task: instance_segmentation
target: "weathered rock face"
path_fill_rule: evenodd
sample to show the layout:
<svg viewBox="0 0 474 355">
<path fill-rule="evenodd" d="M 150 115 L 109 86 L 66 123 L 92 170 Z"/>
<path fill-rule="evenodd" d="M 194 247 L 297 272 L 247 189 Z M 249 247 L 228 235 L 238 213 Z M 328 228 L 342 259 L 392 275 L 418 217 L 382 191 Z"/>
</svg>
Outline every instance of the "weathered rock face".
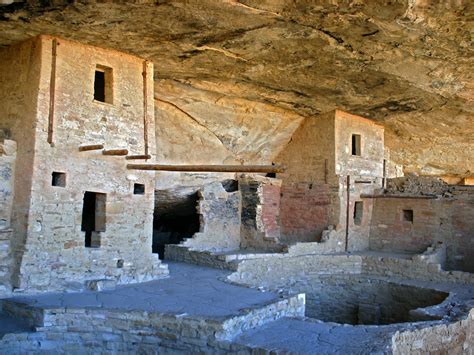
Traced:
<svg viewBox="0 0 474 355">
<path fill-rule="evenodd" d="M 338 108 L 373 119 L 386 127 L 385 141 L 394 162 L 405 165 L 405 170 L 429 174 L 471 175 L 474 170 L 474 106 L 472 19 L 474 6 L 472 1 L 441 2 L 437 5 L 425 0 L 375 1 L 332 1 L 330 5 L 324 2 L 271 0 L 181 1 L 109 1 L 105 4 L 97 4 L 93 1 L 27 1 L 0 7 L 0 45 L 7 45 L 40 33 L 49 33 L 105 47 L 111 47 L 149 58 L 155 65 L 158 130 L 170 132 L 169 142 L 197 143 L 189 158 L 193 163 L 206 162 L 267 161 L 300 119 L 297 115 L 279 113 L 283 109 L 304 116 L 310 116 Z M 170 152 L 168 146 L 160 157 L 168 161 L 180 151 Z M 181 129 L 183 137 L 176 135 Z"/>
</svg>

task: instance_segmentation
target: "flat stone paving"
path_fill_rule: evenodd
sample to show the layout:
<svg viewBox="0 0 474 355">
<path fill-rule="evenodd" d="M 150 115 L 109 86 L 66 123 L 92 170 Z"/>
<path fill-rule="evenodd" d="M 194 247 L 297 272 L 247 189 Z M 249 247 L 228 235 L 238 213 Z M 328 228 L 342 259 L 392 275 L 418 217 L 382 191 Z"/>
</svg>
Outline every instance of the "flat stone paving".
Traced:
<svg viewBox="0 0 474 355">
<path fill-rule="evenodd" d="M 253 330 L 248 331 L 237 337 L 233 342 L 253 347 L 290 352 L 300 354 L 382 354 L 388 352 L 391 342 L 391 337 L 400 326 L 393 325 L 389 326 L 358 326 L 342 325 L 334 323 L 325 323 L 312 319 L 283 318 Z"/>
<path fill-rule="evenodd" d="M 261 292 L 257 290 L 233 285 L 220 281 L 230 272 L 188 264 L 168 262 L 170 273 L 169 278 L 139 284 L 120 286 L 110 291 L 89 291 L 77 293 L 56 293 L 31 296 L 18 296 L 7 299 L 34 307 L 45 308 L 95 308 L 129 310 L 143 310 L 153 312 L 180 314 L 192 316 L 217 317 L 225 317 L 239 314 L 242 309 L 263 305 L 279 299 L 278 293 L 269 292 Z"/>
<path fill-rule="evenodd" d="M 112 291 L 46 294 L 34 296 L 19 296 L 7 299 L 34 307 L 47 308 L 97 308 L 123 310 L 143 310 L 154 312 L 178 314 L 211 318 L 220 318 L 240 314 L 242 309 L 258 307 L 279 299 L 278 294 L 273 292 L 261 292 L 257 290 L 234 285 L 221 281 L 229 272 L 190 264 L 169 262 L 170 278 L 140 284 L 121 286 Z M 252 330 L 247 331 L 235 338 L 233 342 L 251 347 L 305 354 L 321 353 L 326 354 L 350 354 L 385 353 L 390 345 L 391 336 L 398 330 L 405 328 L 405 324 L 396 324 L 384 326 L 355 326 L 324 322 L 313 319 L 282 318 Z M 21 322 L 0 315 L 0 337 L 6 333 L 31 330 Z M 469 285 L 460 287 L 459 292 L 466 298 L 472 297 L 473 288 Z M 446 284 L 446 288 L 453 287 Z"/>
</svg>

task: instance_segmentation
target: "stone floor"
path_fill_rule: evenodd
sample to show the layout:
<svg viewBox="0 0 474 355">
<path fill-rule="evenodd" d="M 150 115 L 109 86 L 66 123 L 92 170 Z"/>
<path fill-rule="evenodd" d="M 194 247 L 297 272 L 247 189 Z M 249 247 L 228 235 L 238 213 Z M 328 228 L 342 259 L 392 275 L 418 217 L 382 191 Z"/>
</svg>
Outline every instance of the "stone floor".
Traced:
<svg viewBox="0 0 474 355">
<path fill-rule="evenodd" d="M 121 286 L 111 291 L 92 291 L 76 293 L 56 293 L 33 296 L 10 297 L 9 300 L 40 308 L 95 308 L 133 310 L 143 310 L 151 312 L 172 313 L 193 316 L 222 317 L 238 314 L 240 310 L 266 304 L 279 298 L 278 294 L 269 292 L 264 293 L 254 289 L 236 286 L 220 280 L 226 276 L 227 272 L 219 270 L 182 263 L 167 262 L 170 272 L 170 278 L 133 285 Z"/>
<path fill-rule="evenodd" d="M 249 346 L 272 350 L 287 351 L 292 353 L 303 354 L 343 354 L 381 354 L 389 351 L 391 338 L 394 332 L 401 327 L 397 326 L 353 326 L 322 322 L 312 319 L 283 318 L 254 330 L 247 331 L 233 341 Z"/>
<path fill-rule="evenodd" d="M 122 286 L 110 291 L 91 291 L 79 293 L 61 293 L 27 296 L 17 296 L 4 300 L 23 304 L 28 307 L 43 309 L 60 309 L 119 310 L 125 313 L 137 310 L 184 316 L 196 316 L 208 319 L 219 319 L 240 314 L 250 308 L 256 309 L 280 300 L 281 296 L 275 292 L 262 292 L 256 289 L 237 286 L 223 281 L 229 271 L 213 269 L 184 263 L 168 262 L 170 271 L 170 278 L 134 285 Z M 293 318 L 283 317 L 238 333 L 231 341 L 242 349 L 258 349 L 267 352 L 284 352 L 310 354 L 316 352 L 326 354 L 345 354 L 390 353 L 392 335 L 407 326 L 400 324 L 395 324 L 384 326 L 355 326 L 319 321 L 315 319 L 300 317 Z M 32 335 L 34 330 L 22 321 L 0 315 L 0 339 L 7 333 L 27 332 Z M 466 298 L 472 297 L 473 287 L 462 288 Z M 51 344 L 52 350 L 57 345 Z"/>
</svg>

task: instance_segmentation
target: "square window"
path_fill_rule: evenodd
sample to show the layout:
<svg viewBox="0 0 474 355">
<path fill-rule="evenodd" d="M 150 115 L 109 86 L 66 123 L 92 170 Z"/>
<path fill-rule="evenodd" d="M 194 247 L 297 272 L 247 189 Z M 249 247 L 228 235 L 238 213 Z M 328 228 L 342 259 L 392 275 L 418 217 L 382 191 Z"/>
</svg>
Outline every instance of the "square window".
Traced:
<svg viewBox="0 0 474 355">
<path fill-rule="evenodd" d="M 136 195 L 144 195 L 145 193 L 145 186 L 144 184 L 136 183 L 134 185 L 134 189 L 133 193 Z"/>
<path fill-rule="evenodd" d="M 362 220 L 363 216 L 363 202 L 361 201 L 356 201 L 354 207 L 354 217 L 353 215 L 355 225 L 361 225 Z"/>
<path fill-rule="evenodd" d="M 353 134 L 352 137 L 352 155 L 357 156 L 361 156 L 361 135 L 355 134 Z"/>
<path fill-rule="evenodd" d="M 407 209 L 402 211 L 402 220 L 404 221 L 413 223 L 414 217 L 413 210 L 409 210 Z"/>
<path fill-rule="evenodd" d="M 66 174 L 61 172 L 53 172 L 52 175 L 52 186 L 63 187 L 67 186 L 66 185 Z"/>
<path fill-rule="evenodd" d="M 113 86 L 112 69 L 101 65 L 97 65 L 96 67 L 94 81 L 94 100 L 101 102 L 113 104 Z"/>
</svg>

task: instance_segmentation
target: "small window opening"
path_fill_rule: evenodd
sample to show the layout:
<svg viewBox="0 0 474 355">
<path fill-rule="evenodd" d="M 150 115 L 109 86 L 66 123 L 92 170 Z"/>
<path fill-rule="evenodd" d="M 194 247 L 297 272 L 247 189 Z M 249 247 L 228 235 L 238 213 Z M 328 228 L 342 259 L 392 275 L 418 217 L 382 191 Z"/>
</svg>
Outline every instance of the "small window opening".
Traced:
<svg viewBox="0 0 474 355">
<path fill-rule="evenodd" d="M 356 201 L 354 207 L 354 217 L 353 215 L 355 225 L 361 225 L 362 220 L 363 216 L 363 202 L 361 201 Z"/>
<path fill-rule="evenodd" d="M 66 185 L 66 174 L 61 172 L 53 172 L 52 175 L 52 186 L 63 187 L 67 186 Z"/>
<path fill-rule="evenodd" d="M 413 210 L 404 210 L 403 209 L 402 214 L 403 221 L 409 222 L 413 223 L 414 217 Z"/>
<path fill-rule="evenodd" d="M 133 194 L 138 195 L 144 195 L 145 193 L 145 186 L 144 184 L 136 183 L 134 185 L 134 189 Z"/>
<path fill-rule="evenodd" d="M 361 135 L 355 134 L 353 134 L 352 137 L 352 155 L 357 156 L 361 156 Z"/>
<path fill-rule="evenodd" d="M 84 194 L 81 230 L 85 232 L 85 247 L 94 248 L 99 248 L 101 244 L 101 237 L 100 233 L 105 231 L 106 209 L 106 194 L 87 191 Z"/>
<path fill-rule="evenodd" d="M 95 72 L 94 85 L 94 100 L 107 103 L 113 103 L 112 80 L 112 69 L 101 65 L 97 65 Z"/>
<path fill-rule="evenodd" d="M 124 264 L 124 260 L 122 259 L 118 259 L 117 262 L 117 268 L 123 268 Z"/>
</svg>

